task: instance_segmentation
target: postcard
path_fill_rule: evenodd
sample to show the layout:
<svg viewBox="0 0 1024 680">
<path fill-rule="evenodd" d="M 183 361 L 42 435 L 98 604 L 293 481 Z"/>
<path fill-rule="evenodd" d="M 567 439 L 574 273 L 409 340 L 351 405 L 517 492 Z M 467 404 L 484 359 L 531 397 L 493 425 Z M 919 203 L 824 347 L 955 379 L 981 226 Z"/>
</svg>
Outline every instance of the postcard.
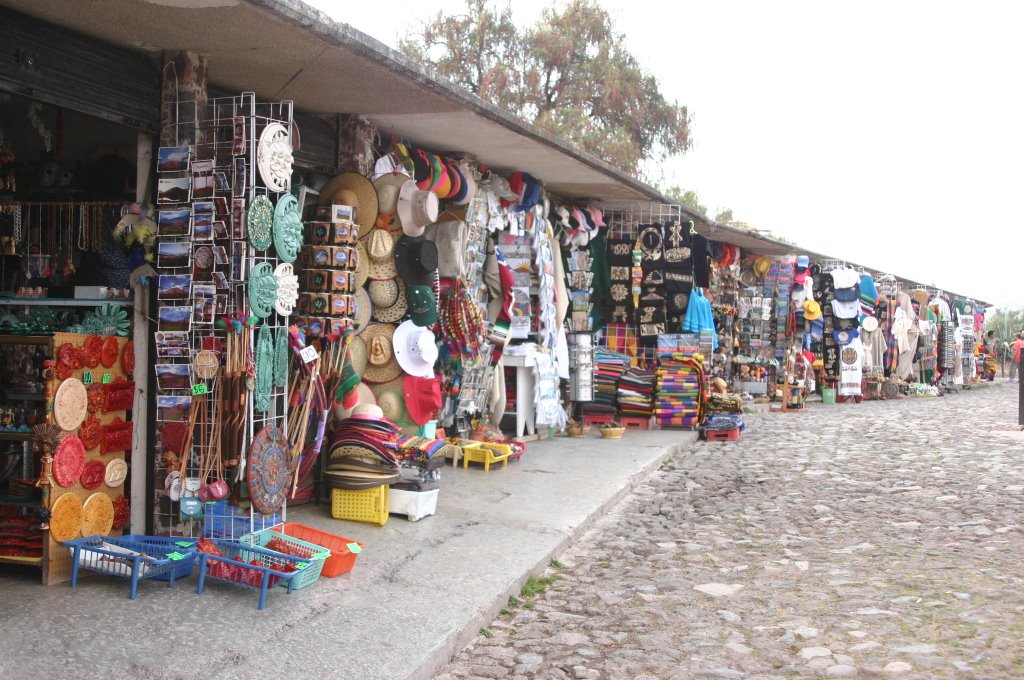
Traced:
<svg viewBox="0 0 1024 680">
<path fill-rule="evenodd" d="M 213 280 L 217 289 L 224 290 L 228 289 L 229 287 L 228 281 L 226 276 L 223 272 L 215 271 L 212 274 Z"/>
<path fill-rule="evenodd" d="M 159 147 L 158 152 L 157 173 L 187 171 L 189 167 L 191 152 L 191 147 L 187 146 L 178 146 L 174 147 Z"/>
<path fill-rule="evenodd" d="M 157 266 L 162 269 L 188 268 L 190 264 L 191 252 L 191 243 L 188 241 L 160 241 L 158 245 L 158 253 Z"/>
<path fill-rule="evenodd" d="M 192 276 L 187 274 L 181 275 L 159 275 L 158 280 L 158 300 L 186 300 L 190 298 L 191 292 Z"/>
<path fill-rule="evenodd" d="M 196 212 L 193 217 L 193 236 L 194 240 L 211 240 L 214 238 L 213 219 L 213 213 L 202 213 Z"/>
<path fill-rule="evenodd" d="M 214 169 L 214 160 L 194 160 L 191 164 L 191 171 L 193 175 L 198 176 L 212 173 Z"/>
<path fill-rule="evenodd" d="M 192 183 L 192 195 L 196 198 L 212 198 L 216 184 L 215 178 L 211 176 L 207 175 L 205 176 L 194 176 Z"/>
<path fill-rule="evenodd" d="M 216 211 L 215 201 L 199 201 L 193 203 L 193 212 L 200 213 L 212 213 Z"/>
<path fill-rule="evenodd" d="M 212 272 L 214 265 L 214 254 L 211 246 L 204 245 L 196 248 L 193 257 L 193 273 L 197 281 L 210 281 Z M 195 295 L 195 289 L 192 294 Z"/>
<path fill-rule="evenodd" d="M 191 177 L 183 177 L 181 178 L 162 178 L 158 180 L 158 187 L 157 204 L 163 204 L 189 203 L 191 196 Z"/>
<path fill-rule="evenodd" d="M 155 369 L 158 389 L 162 391 L 190 390 L 191 386 L 191 365 L 188 363 L 180 363 L 178 364 L 156 364 Z"/>
<path fill-rule="evenodd" d="M 237 156 L 243 156 L 246 152 L 246 141 L 247 137 L 246 133 L 245 116 L 234 116 L 232 120 L 232 155 Z"/>
<path fill-rule="evenodd" d="M 237 240 L 246 240 L 247 231 L 245 222 L 246 216 L 246 204 L 244 198 L 236 198 L 232 200 L 231 227 L 232 239 Z"/>
<path fill-rule="evenodd" d="M 190 330 L 191 324 L 192 306 L 160 306 L 158 309 L 158 328 L 162 331 L 171 331 L 186 332 Z"/>
<path fill-rule="evenodd" d="M 188 236 L 191 232 L 191 227 L 192 213 L 190 209 L 179 209 L 177 210 L 160 210 L 158 213 L 158 228 L 157 233 L 161 236 Z"/>
<path fill-rule="evenodd" d="M 215 220 L 213 223 L 213 235 L 215 239 L 228 239 L 230 235 L 227 228 L 226 222 L 222 220 Z"/>
<path fill-rule="evenodd" d="M 246 161 L 245 157 L 234 157 L 234 170 L 232 195 L 237 198 L 245 196 L 246 191 L 248 184 L 247 180 Z"/>
<path fill-rule="evenodd" d="M 191 408 L 191 396 L 157 396 L 157 421 L 188 421 Z"/>
<path fill-rule="evenodd" d="M 226 248 L 223 246 L 214 246 L 213 249 L 214 261 L 216 265 L 224 265 L 228 264 L 228 258 Z"/>
<path fill-rule="evenodd" d="M 214 211 L 220 219 L 225 219 L 229 217 L 229 211 L 227 199 L 226 197 L 219 196 L 215 196 L 213 201 L 214 203 Z"/>
</svg>

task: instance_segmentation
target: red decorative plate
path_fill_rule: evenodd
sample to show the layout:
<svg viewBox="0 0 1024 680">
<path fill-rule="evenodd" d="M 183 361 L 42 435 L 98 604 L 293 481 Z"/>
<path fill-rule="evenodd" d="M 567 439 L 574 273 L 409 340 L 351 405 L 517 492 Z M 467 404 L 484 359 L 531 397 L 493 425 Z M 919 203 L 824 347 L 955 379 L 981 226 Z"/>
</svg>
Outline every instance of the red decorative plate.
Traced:
<svg viewBox="0 0 1024 680">
<path fill-rule="evenodd" d="M 122 367 L 127 377 L 133 376 L 135 364 L 134 346 L 133 341 L 129 340 L 125 345 L 122 351 Z"/>
<path fill-rule="evenodd" d="M 58 364 L 56 370 L 56 375 L 59 380 L 66 380 L 74 375 L 74 369 L 69 365 L 62 362 Z"/>
<path fill-rule="evenodd" d="M 121 451 L 127 451 L 131 446 L 133 426 L 131 422 L 126 422 L 118 418 L 111 423 L 107 425 L 102 426 L 101 445 L 101 454 L 113 453 Z"/>
<path fill-rule="evenodd" d="M 120 352 L 116 336 L 108 336 L 104 342 L 101 355 L 101 361 L 104 367 L 109 368 L 113 366 L 117 360 Z"/>
<path fill-rule="evenodd" d="M 128 524 L 130 517 L 130 502 L 126 497 L 122 496 L 117 498 L 113 501 L 114 511 L 114 518 L 112 528 L 115 530 L 121 530 Z"/>
<path fill-rule="evenodd" d="M 101 383 L 95 382 L 87 387 L 88 399 L 88 413 L 97 413 L 105 411 L 105 392 Z"/>
<path fill-rule="evenodd" d="M 77 482 L 85 467 L 85 448 L 77 435 L 65 435 L 54 453 L 52 466 L 54 479 L 61 487 L 70 488 Z"/>
<path fill-rule="evenodd" d="M 100 357 L 103 346 L 103 342 L 100 336 L 96 335 L 91 335 L 86 341 L 84 346 L 86 350 L 86 359 L 85 366 L 89 368 L 96 368 L 100 362 Z"/>
<path fill-rule="evenodd" d="M 98 419 L 94 417 L 89 417 L 83 424 L 79 432 L 79 436 L 86 450 L 91 450 L 97 447 L 101 441 L 102 430 L 101 425 Z"/>
<path fill-rule="evenodd" d="M 87 362 L 87 350 L 83 347 L 76 347 L 74 350 L 72 368 L 79 370 L 83 368 Z"/>
<path fill-rule="evenodd" d="M 105 395 L 104 400 L 105 412 L 124 410 L 131 410 L 134 404 L 134 392 L 135 384 L 131 381 L 126 381 L 121 377 L 117 381 L 103 386 Z"/>
<path fill-rule="evenodd" d="M 83 488 L 89 490 L 98 488 L 104 481 L 106 471 L 106 467 L 101 461 L 93 460 L 86 463 L 79 480 Z"/>
<path fill-rule="evenodd" d="M 278 428 L 271 426 L 264 426 L 253 439 L 249 452 L 247 468 L 247 483 L 252 504 L 257 511 L 263 514 L 272 514 L 281 508 L 285 498 L 292 469 L 289 464 L 287 451 L 289 444 L 283 432 Z"/>
<path fill-rule="evenodd" d="M 73 363 L 75 346 L 71 343 L 63 343 L 58 351 L 58 362 L 69 366 Z"/>
</svg>

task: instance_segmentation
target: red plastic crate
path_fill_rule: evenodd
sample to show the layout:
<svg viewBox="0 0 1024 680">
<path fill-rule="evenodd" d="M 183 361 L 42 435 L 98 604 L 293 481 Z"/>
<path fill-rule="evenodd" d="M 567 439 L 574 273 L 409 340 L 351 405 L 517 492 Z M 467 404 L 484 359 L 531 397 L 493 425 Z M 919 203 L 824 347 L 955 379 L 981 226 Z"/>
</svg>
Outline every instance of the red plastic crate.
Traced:
<svg viewBox="0 0 1024 680">
<path fill-rule="evenodd" d="M 588 415 L 584 414 L 584 428 L 587 428 L 601 425 L 615 420 L 614 414 L 592 414 Z"/>
<path fill-rule="evenodd" d="M 649 430 L 651 420 L 649 417 L 629 416 L 624 416 L 619 418 L 619 422 L 628 429 L 632 429 Z"/>
<path fill-rule="evenodd" d="M 704 437 L 706 441 L 734 441 L 739 439 L 740 433 L 739 427 L 727 430 L 704 430 Z"/>
</svg>

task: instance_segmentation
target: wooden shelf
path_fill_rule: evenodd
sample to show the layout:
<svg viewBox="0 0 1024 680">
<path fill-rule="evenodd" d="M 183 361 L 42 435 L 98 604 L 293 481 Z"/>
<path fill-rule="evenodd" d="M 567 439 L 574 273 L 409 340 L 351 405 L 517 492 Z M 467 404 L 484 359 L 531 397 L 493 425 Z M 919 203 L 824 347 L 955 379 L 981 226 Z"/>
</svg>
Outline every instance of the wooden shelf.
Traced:
<svg viewBox="0 0 1024 680">
<path fill-rule="evenodd" d="M 12 432 L 0 432 L 0 441 L 32 441 L 35 436 L 33 433 Z"/>
<path fill-rule="evenodd" d="M 28 335 L 0 334 L 0 345 L 18 344 L 33 345 L 48 345 L 52 338 L 52 335 Z"/>
<path fill-rule="evenodd" d="M 20 564 L 39 565 L 43 562 L 41 557 L 21 557 L 0 555 L 0 563 L 13 563 Z"/>
</svg>

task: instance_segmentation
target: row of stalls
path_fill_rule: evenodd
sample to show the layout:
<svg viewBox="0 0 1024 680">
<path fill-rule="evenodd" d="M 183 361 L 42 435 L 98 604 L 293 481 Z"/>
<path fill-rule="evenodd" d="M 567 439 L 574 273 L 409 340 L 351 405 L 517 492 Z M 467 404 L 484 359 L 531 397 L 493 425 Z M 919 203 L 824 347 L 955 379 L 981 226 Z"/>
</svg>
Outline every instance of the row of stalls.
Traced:
<svg viewBox="0 0 1024 680">
<path fill-rule="evenodd" d="M 404 115 L 302 114 L 299 109 L 332 110 L 316 89 L 286 99 L 233 87 L 263 66 L 184 52 L 150 58 L 3 8 L 5 37 L 29 55 L 57 48 L 107 56 L 93 74 L 66 68 L 48 76 L 24 62 L 13 80 L 0 80 L 0 290 L 0 343 L 6 345 L 0 409 L 0 561 L 41 566 L 45 583 L 75 579 L 78 566 L 133 577 L 191 573 L 193 560 L 204 576 L 258 587 L 281 582 L 301 587 L 314 582 L 330 558 L 355 559 L 360 543 L 289 521 L 287 506 L 328 500 L 333 517 L 382 524 L 396 511 L 414 520 L 435 512 L 446 458 L 490 465 L 522 456 L 530 439 L 598 427 L 610 436 L 654 427 L 737 431 L 743 402 L 765 400 L 798 409 L 814 390 L 829 400 L 933 395 L 973 380 L 972 337 L 983 329 L 983 308 L 973 302 L 707 221 L 632 179 L 594 165 L 577 153 L 529 136 L 529 130 L 448 90 L 450 112 L 424 123 L 415 102 Z M 129 99 L 88 97 L 84 86 L 113 72 L 140 83 Z M 160 5 L 153 27 L 180 24 L 187 15 Z M 131 573 L 108 571 L 145 552 L 150 562 Z M 501 134 L 539 144 L 540 154 L 498 142 Z M 494 132 L 490 144 L 465 133 L 466 124 Z M 247 43 L 226 21 L 224 41 Z M 245 5 L 222 11 L 264 13 Z M 118 537 L 148 535 L 146 545 Z"/>
</svg>

